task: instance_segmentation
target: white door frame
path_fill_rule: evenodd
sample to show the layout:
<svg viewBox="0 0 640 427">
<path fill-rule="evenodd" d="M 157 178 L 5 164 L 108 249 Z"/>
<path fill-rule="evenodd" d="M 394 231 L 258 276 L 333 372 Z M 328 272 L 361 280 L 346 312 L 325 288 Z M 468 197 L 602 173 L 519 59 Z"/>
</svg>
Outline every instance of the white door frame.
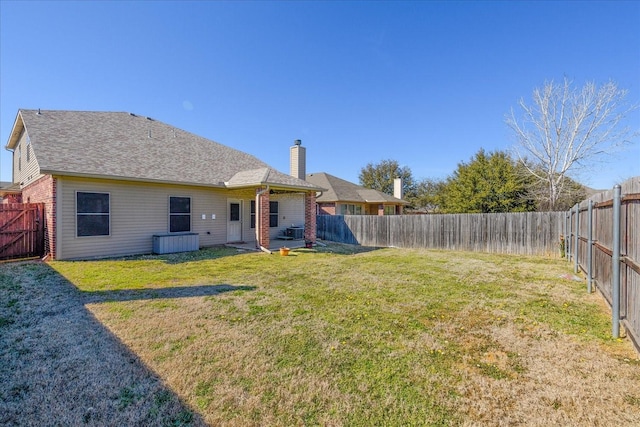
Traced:
<svg viewBox="0 0 640 427">
<path fill-rule="evenodd" d="M 243 204 L 242 200 L 238 199 L 227 199 L 227 242 L 239 242 L 243 240 L 243 235 L 242 231 L 243 225 Z M 239 204 L 239 218 L 236 220 L 232 220 L 231 211 L 231 204 Z"/>
</svg>

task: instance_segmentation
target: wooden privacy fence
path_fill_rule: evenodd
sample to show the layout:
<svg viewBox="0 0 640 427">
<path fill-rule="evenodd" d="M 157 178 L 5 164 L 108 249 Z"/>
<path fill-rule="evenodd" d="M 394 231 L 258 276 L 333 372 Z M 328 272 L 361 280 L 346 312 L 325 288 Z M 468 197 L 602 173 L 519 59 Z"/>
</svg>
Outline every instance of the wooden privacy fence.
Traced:
<svg viewBox="0 0 640 427">
<path fill-rule="evenodd" d="M 38 256 L 42 256 L 44 252 L 44 204 L 40 203 L 10 203 L 8 204 L 0 204 L 0 260 L 31 257 Z"/>
<path fill-rule="evenodd" d="M 640 352 L 640 177 L 635 177 L 609 191 L 597 194 L 575 206 L 566 214 L 567 246 L 567 260 L 574 262 L 574 271 L 582 270 L 587 275 L 587 291 L 591 292 L 594 286 L 602 295 L 612 309 L 612 334 L 615 339 L 619 337 L 619 327 L 622 323 L 636 347 Z"/>
<path fill-rule="evenodd" d="M 384 216 L 354 215 L 339 216 L 317 215 L 317 238 L 333 241 L 377 247 L 426 248 L 530 255 L 561 256 L 560 243 L 565 217 L 564 212 L 530 212 L 522 213 L 453 214 Z"/>
</svg>

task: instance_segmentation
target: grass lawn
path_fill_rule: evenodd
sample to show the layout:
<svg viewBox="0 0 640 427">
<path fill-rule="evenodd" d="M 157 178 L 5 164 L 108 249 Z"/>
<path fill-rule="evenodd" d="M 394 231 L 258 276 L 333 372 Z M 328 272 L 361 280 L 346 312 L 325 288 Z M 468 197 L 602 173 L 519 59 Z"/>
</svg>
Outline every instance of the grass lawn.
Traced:
<svg viewBox="0 0 640 427">
<path fill-rule="evenodd" d="M 94 406 L 66 404 L 58 410 L 71 420 L 83 420 L 91 425 L 146 424 L 154 425 L 277 426 L 315 425 L 344 426 L 504 425 L 636 425 L 640 419 L 640 361 L 628 341 L 611 339 L 611 315 L 598 296 L 586 294 L 586 284 L 561 278 L 572 270 L 565 260 L 456 252 L 366 248 L 333 244 L 323 248 L 295 250 L 287 257 L 217 247 L 193 253 L 93 261 L 7 264 L 0 267 L 0 345 L 5 368 L 0 368 L 0 424 L 4 407 L 7 425 L 35 424 L 52 405 L 31 384 L 16 372 L 28 368 L 30 343 L 17 339 L 39 323 L 33 304 L 48 299 L 57 285 L 51 317 L 61 332 L 70 321 L 80 355 L 61 348 L 46 364 L 32 362 L 64 376 L 70 388 L 78 381 L 73 400 L 81 400 L 96 381 L 102 385 L 91 392 Z M 97 359 L 89 379 L 72 370 L 80 363 L 89 367 Z M 36 409 L 22 413 L 25 403 Z M 76 317 L 64 320 L 70 310 Z"/>
</svg>

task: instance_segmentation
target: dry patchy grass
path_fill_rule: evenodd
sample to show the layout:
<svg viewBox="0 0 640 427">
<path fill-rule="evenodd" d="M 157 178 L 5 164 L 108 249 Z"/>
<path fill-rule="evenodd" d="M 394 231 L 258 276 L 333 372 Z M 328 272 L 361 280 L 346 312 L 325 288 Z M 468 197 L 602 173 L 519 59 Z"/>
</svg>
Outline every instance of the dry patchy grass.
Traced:
<svg viewBox="0 0 640 427">
<path fill-rule="evenodd" d="M 82 262 L 29 263 L 3 266 L 0 318 L 3 357 L 0 422 L 37 425 L 53 407 L 62 424 L 147 424 L 239 426 L 289 425 L 635 425 L 640 417 L 640 364 L 629 343 L 610 339 L 610 316 L 598 296 L 586 294 L 583 284 L 560 279 L 570 268 L 563 260 L 450 252 L 388 249 L 368 250 L 342 244 L 314 250 L 296 250 L 288 258 L 219 248 L 187 254 Z"/>
</svg>

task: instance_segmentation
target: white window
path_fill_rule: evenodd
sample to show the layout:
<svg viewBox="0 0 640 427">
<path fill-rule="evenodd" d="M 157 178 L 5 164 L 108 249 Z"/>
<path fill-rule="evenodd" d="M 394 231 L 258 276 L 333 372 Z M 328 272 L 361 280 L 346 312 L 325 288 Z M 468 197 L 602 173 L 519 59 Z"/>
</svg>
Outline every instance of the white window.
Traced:
<svg viewBox="0 0 640 427">
<path fill-rule="evenodd" d="M 270 201 L 269 204 L 270 211 L 269 222 L 269 227 L 278 227 L 278 213 L 279 205 L 277 201 Z M 250 228 L 254 229 L 256 226 L 256 205 L 253 199 L 250 204 Z"/>
<path fill-rule="evenodd" d="M 361 205 L 349 204 L 341 204 L 340 207 L 340 214 L 343 215 L 361 215 L 362 213 L 362 207 Z"/>
<path fill-rule="evenodd" d="M 269 222 L 269 227 L 278 227 L 278 212 L 279 206 L 277 201 L 270 201 L 269 204 L 270 213 Z"/>
<path fill-rule="evenodd" d="M 108 236 L 110 233 L 110 197 L 109 193 L 86 192 L 76 192 L 76 234 L 78 237 L 93 236 Z"/>
<path fill-rule="evenodd" d="M 191 231 L 191 197 L 175 197 L 171 196 L 169 202 L 169 232 L 187 232 Z"/>
</svg>

